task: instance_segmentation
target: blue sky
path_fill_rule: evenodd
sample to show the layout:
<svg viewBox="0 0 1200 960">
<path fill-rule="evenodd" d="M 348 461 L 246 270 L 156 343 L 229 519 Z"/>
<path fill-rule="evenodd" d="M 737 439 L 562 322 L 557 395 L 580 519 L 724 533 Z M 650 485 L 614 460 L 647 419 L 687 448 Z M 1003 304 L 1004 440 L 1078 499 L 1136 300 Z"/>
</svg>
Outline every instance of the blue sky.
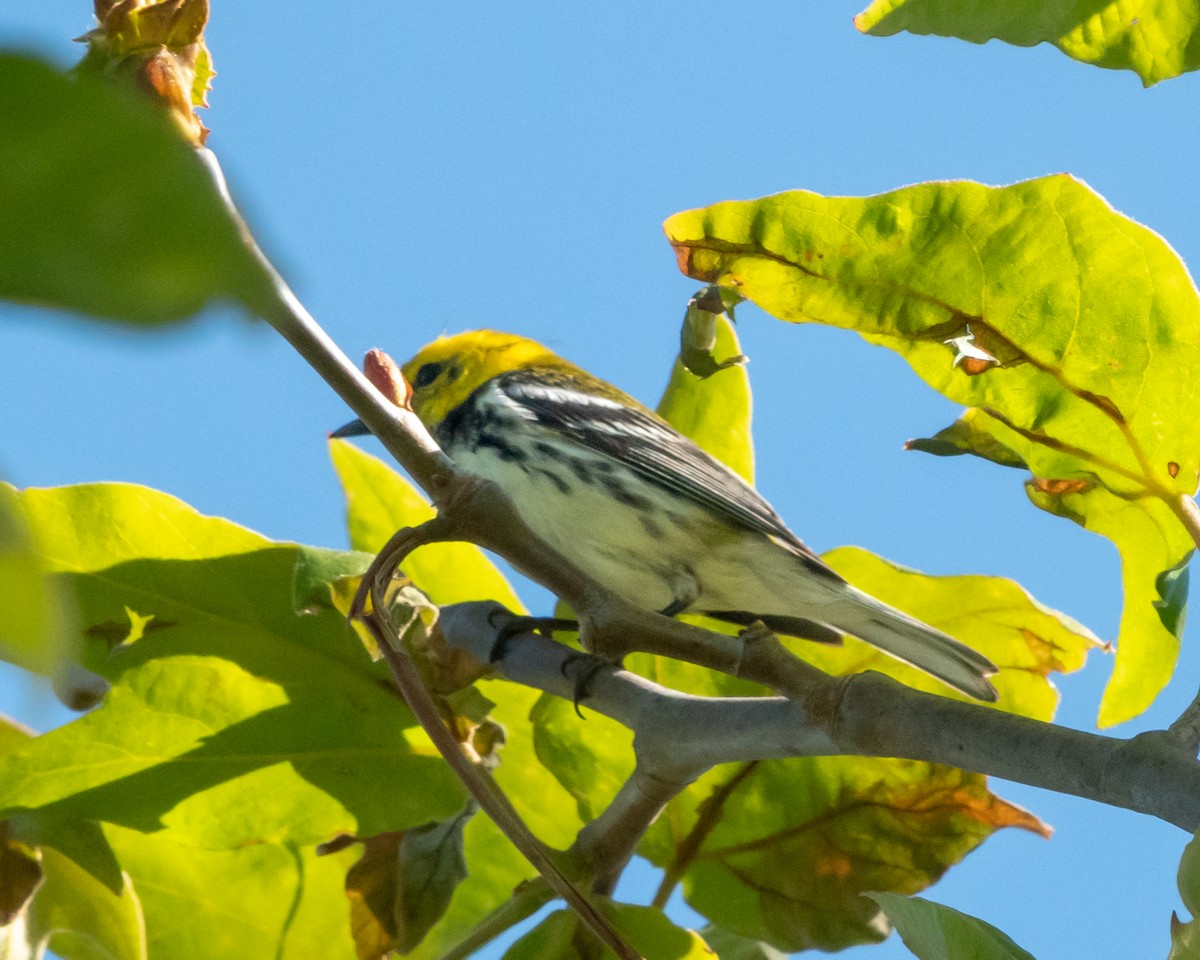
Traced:
<svg viewBox="0 0 1200 960">
<path fill-rule="evenodd" d="M 1190 264 L 1200 263 L 1200 189 L 1194 76 L 1143 90 L 1135 75 L 1087 68 L 1044 46 L 1028 50 L 917 37 L 865 38 L 852 29 L 853 5 L 762 2 L 331 4 L 302 0 L 287 4 L 216 3 L 209 39 L 219 73 L 204 122 L 253 228 L 311 311 L 353 358 L 375 345 L 404 357 L 435 335 L 489 324 L 538 338 L 651 404 L 666 381 L 685 301 L 698 285 L 678 274 L 659 224 L 677 210 L 792 188 L 861 196 L 928 179 L 965 178 L 998 184 L 1065 170 L 1087 181 L 1121 211 L 1160 232 Z M 120 479 L 148 484 L 277 538 L 344 546 L 341 497 L 326 456 L 324 433 L 347 419 L 343 406 L 269 328 L 221 308 L 180 329 L 150 336 L 0 304 L 0 474 L 22 486 Z M 945 427 L 959 411 L 920 383 L 899 358 L 843 332 L 785 325 L 747 308 L 738 314 L 755 390 L 759 485 L 795 530 L 818 550 L 852 542 L 926 572 L 1003 574 L 1110 638 L 1120 614 L 1119 562 L 1109 543 L 1027 506 L 1016 471 L 902 452 L 903 441 Z M 1033 810 L 1057 830 L 1050 842 L 1010 830 L 991 839 L 926 895 L 992 921 L 1038 957 L 1165 957 L 1182 831 L 1144 817 L 997 781 L 996 792 Z M 91 13 L 85 0 L 0 6 L 0 42 L 72 63 Z M 1121 737 L 1171 721 L 1195 693 L 1200 664 L 1192 627 L 1176 678 L 1148 717 L 1115 730 Z M 1063 680 L 1062 723 L 1090 730 L 1111 661 L 1096 655 L 1084 674 Z M 63 719 L 10 672 L 0 675 L 0 709 L 41 727 Z M 843 956 L 881 960 L 910 956 L 896 938 Z"/>
</svg>

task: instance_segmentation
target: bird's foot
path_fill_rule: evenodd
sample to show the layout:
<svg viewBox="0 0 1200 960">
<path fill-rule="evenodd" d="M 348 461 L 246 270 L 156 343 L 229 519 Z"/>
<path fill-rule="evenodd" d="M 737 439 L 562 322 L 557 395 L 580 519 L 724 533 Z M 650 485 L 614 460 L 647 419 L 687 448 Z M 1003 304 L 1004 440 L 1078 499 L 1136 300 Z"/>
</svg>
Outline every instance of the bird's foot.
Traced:
<svg viewBox="0 0 1200 960">
<path fill-rule="evenodd" d="M 738 632 L 738 637 L 744 644 L 748 645 L 752 643 L 775 637 L 776 633 L 761 620 L 756 620 Z"/>
<path fill-rule="evenodd" d="M 573 701 L 575 711 L 580 718 L 584 719 L 580 709 L 580 702 L 589 695 L 591 682 L 602 669 L 616 667 L 610 660 L 598 655 L 573 651 L 564 658 L 560 668 L 563 676 L 574 682 Z"/>
<path fill-rule="evenodd" d="M 490 653 L 490 662 L 495 663 L 503 659 L 508 641 L 515 635 L 526 632 L 535 632 L 553 640 L 553 631 L 566 631 L 579 632 L 579 622 L 573 619 L 552 617 L 535 617 L 523 616 L 510 618 L 497 632 L 497 636 Z"/>
</svg>

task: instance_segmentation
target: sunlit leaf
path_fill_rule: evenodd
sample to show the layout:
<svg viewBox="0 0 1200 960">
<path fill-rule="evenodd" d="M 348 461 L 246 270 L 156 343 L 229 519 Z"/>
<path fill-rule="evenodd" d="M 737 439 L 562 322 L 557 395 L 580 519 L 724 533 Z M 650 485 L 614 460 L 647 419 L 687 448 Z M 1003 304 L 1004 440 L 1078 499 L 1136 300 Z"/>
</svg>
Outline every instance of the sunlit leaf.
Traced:
<svg viewBox="0 0 1200 960">
<path fill-rule="evenodd" d="M 0 809 L 40 809 L 47 813 L 95 819 L 148 831 L 171 826 L 177 840 L 215 848 L 255 842 L 316 842 L 338 833 L 369 834 L 411 826 L 447 815 L 463 803 L 460 787 L 376 665 L 371 664 L 337 613 L 329 610 L 303 617 L 294 611 L 293 580 L 302 546 L 273 543 L 228 521 L 203 516 L 165 494 L 127 485 L 105 484 L 23 492 L 20 503 L 51 570 L 75 586 L 87 642 L 88 666 L 112 680 L 113 688 L 99 709 L 0 756 Z M 129 609 L 151 618 L 137 642 L 128 644 Z"/>
<path fill-rule="evenodd" d="M 855 586 L 945 632 L 986 655 L 1001 671 L 991 679 L 1000 694 L 998 708 L 1047 721 L 1054 718 L 1059 696 L 1050 679 L 1052 673 L 1070 673 L 1083 667 L 1087 654 L 1102 645 L 1089 630 L 1063 614 L 1040 604 L 1013 580 L 989 576 L 932 576 L 896 565 L 859 547 L 841 547 L 825 553 L 822 558 Z M 849 637 L 841 648 L 796 642 L 791 649 L 830 674 L 841 675 L 869 669 L 889 674 L 913 687 L 963 699 L 967 698 L 922 672 L 890 657 L 870 645 Z"/>
<path fill-rule="evenodd" d="M 1116 6 L 1092 0 L 1082 3 L 1071 0 L 1026 0 L 1016 3 L 993 0 L 970 0 L 952 5 L 928 0 L 876 0 L 854 19 L 859 30 L 877 36 L 889 36 L 904 31 L 922 35 L 933 34 L 982 43 L 994 38 L 1019 46 L 1032 46 L 1046 41 L 1074 59 L 1100 67 L 1133 70 L 1147 86 L 1200 67 L 1200 35 L 1195 4 L 1186 0 L 1141 0 Z"/>
<path fill-rule="evenodd" d="M 539 760 L 575 799 L 581 820 L 587 822 L 597 817 L 616 795 L 621 786 L 634 771 L 633 732 L 617 722 L 583 707 L 585 719 L 581 720 L 570 701 L 543 693 L 532 712 L 534 746 Z"/>
<path fill-rule="evenodd" d="M 111 890 L 75 861 L 52 848 L 44 848 L 42 853 L 45 881 L 30 907 L 30 932 L 35 941 L 44 941 L 57 955 L 75 960 L 141 960 L 147 957 L 144 921 L 138 897 L 128 876 L 122 874 L 120 887 Z"/>
<path fill-rule="evenodd" d="M 676 926 L 660 911 L 654 908 L 617 904 L 605 904 L 601 909 L 613 924 L 647 960 L 711 960 L 713 953 L 696 933 Z M 545 918 L 540 924 L 514 944 L 504 955 L 504 960 L 576 960 L 582 955 L 575 938 L 591 938 L 591 934 L 582 930 L 576 915 L 568 911 L 558 911 Z M 606 947 L 599 955 L 607 959 L 615 955 Z"/>
<path fill-rule="evenodd" d="M 355 550 L 377 553 L 394 533 L 404 527 L 415 526 L 431 518 L 435 512 L 426 499 L 401 475 L 377 458 L 363 452 L 345 440 L 330 440 L 330 453 L 347 499 L 347 517 L 351 542 Z M 423 546 L 405 560 L 402 571 L 436 604 L 443 605 L 471 600 L 493 599 L 517 613 L 524 613 L 524 607 L 503 575 L 478 547 L 463 542 Z"/>
<path fill-rule="evenodd" d="M 35 544 L 19 507 L 15 490 L 9 485 L 0 483 L 0 658 L 42 674 L 55 675 L 75 651 L 75 626 L 72 621 L 72 599 L 67 591 L 47 578 L 45 564 Z"/>
<path fill-rule="evenodd" d="M 1094 475 L 1080 474 L 1073 458 L 1062 454 L 1056 463 L 1049 453 L 982 411 L 975 408 L 930 440 L 909 441 L 910 447 L 941 455 L 973 454 L 1007 466 L 1026 467 L 1025 457 L 1039 459 L 1041 472 L 1025 482 L 1025 491 L 1031 502 L 1040 508 L 1073 521 L 1111 540 L 1120 552 L 1125 600 L 1119 629 L 1114 672 L 1102 700 L 1098 721 L 1104 727 L 1129 719 L 1145 710 L 1172 676 L 1179 651 L 1186 614 L 1188 564 L 1193 547 L 1191 539 L 1168 505 L 1157 498 L 1119 496 L 1097 481 Z"/>
<path fill-rule="evenodd" d="M 145 920 L 148 960 L 262 960 L 311 960 L 315 953 L 325 960 L 356 960 L 342 880 L 354 854 L 345 851 L 331 856 L 318 857 L 311 845 L 257 844 L 234 850 L 209 850 L 170 842 L 171 833 L 148 835 L 109 826 L 105 830 L 121 862 L 133 881 Z"/>
<path fill-rule="evenodd" d="M 917 761 L 836 758 L 809 758 L 716 768 L 671 802 L 638 849 L 674 880 L 681 878 L 687 903 L 719 927 L 788 952 L 812 948 L 831 950 L 882 939 L 888 930 L 875 905 L 860 896 L 865 891 L 882 890 L 912 893 L 927 887 L 998 828 L 1012 825 L 1043 834 L 1047 829 L 1035 817 L 989 793 L 981 776 Z"/>
<path fill-rule="evenodd" d="M 983 921 L 942 905 L 919 898 L 886 893 L 870 893 L 868 897 L 876 901 L 896 929 L 905 944 L 919 960 L 960 960 L 969 956 L 973 960 L 1035 960 L 1032 956 L 1018 946 L 1004 933 Z"/>
<path fill-rule="evenodd" d="M 1200 298 L 1183 264 L 1161 237 L 1115 212 L 1089 188 L 1068 176 L 1052 176 L 997 189 L 967 182 L 925 183 L 869 198 L 828 198 L 801 191 L 680 213 L 664 227 L 688 275 L 727 286 L 783 319 L 845 327 L 900 353 L 926 382 L 953 400 L 978 410 L 1025 441 L 1018 456 L 1053 492 L 1094 483 L 1122 500 L 1156 500 L 1174 512 L 1181 497 L 1195 493 L 1200 462 Z M 1127 660 L 1155 661 L 1159 680 L 1175 660 L 1142 632 L 1122 632 Z M 1155 570 L 1126 557 L 1126 575 L 1150 576 L 1151 584 L 1126 593 L 1127 605 L 1141 605 L 1160 574 L 1178 565 L 1184 551 L 1178 549 Z M 1117 722 L 1146 705 L 1146 689 L 1134 696 L 1118 691 L 1103 713 L 1104 722 Z M 942 453 L 959 438 L 942 436 Z M 996 460 L 996 449 L 979 449 L 980 454 Z M 1141 612 L 1126 619 L 1130 628 L 1140 621 Z"/>
<path fill-rule="evenodd" d="M 742 937 L 727 930 L 710 925 L 699 931 L 700 935 L 721 960 L 786 960 L 786 954 L 763 942 Z"/>
<path fill-rule="evenodd" d="M 0 298 L 78 311 L 103 318 L 150 324 L 188 318 L 214 299 L 237 300 L 253 308 L 272 297 L 268 279 L 248 251 L 201 161 L 173 130 L 169 120 L 140 97 L 91 77 L 67 77 L 39 61 L 11 54 L 0 54 L 0 221 Z"/>
<path fill-rule="evenodd" d="M 656 411 L 675 428 L 752 484 L 754 479 L 754 456 L 751 432 L 751 394 L 747 369 L 740 365 L 727 368 L 703 379 L 685 369 L 681 361 L 676 357 L 667 386 Z M 721 316 L 716 322 L 717 332 L 715 355 L 721 357 L 740 354 L 740 346 L 732 324 Z"/>
</svg>

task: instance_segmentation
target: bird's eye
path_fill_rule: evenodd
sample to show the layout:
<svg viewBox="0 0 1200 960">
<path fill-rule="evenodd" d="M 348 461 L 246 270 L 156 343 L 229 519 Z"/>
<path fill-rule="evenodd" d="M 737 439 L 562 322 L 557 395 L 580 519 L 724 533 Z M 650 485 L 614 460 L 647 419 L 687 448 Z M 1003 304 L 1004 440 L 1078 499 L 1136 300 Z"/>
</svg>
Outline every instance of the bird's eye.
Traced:
<svg viewBox="0 0 1200 960">
<path fill-rule="evenodd" d="M 437 379 L 447 365 L 443 362 L 432 362 L 422 365 L 417 372 L 413 381 L 414 388 L 422 388 L 430 385 Z"/>
</svg>

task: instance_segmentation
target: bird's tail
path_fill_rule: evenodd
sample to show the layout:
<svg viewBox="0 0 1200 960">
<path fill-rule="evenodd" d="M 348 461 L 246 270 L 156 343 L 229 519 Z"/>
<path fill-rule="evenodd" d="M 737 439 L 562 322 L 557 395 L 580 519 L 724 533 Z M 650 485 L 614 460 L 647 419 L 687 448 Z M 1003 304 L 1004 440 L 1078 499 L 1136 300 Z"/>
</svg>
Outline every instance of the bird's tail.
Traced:
<svg viewBox="0 0 1200 960">
<path fill-rule="evenodd" d="M 997 667 L 986 657 L 949 636 L 851 587 L 847 587 L 839 601 L 822 610 L 822 619 L 937 678 L 958 690 L 981 701 L 993 702 L 998 699 L 998 693 L 986 677 L 997 673 Z"/>
</svg>

